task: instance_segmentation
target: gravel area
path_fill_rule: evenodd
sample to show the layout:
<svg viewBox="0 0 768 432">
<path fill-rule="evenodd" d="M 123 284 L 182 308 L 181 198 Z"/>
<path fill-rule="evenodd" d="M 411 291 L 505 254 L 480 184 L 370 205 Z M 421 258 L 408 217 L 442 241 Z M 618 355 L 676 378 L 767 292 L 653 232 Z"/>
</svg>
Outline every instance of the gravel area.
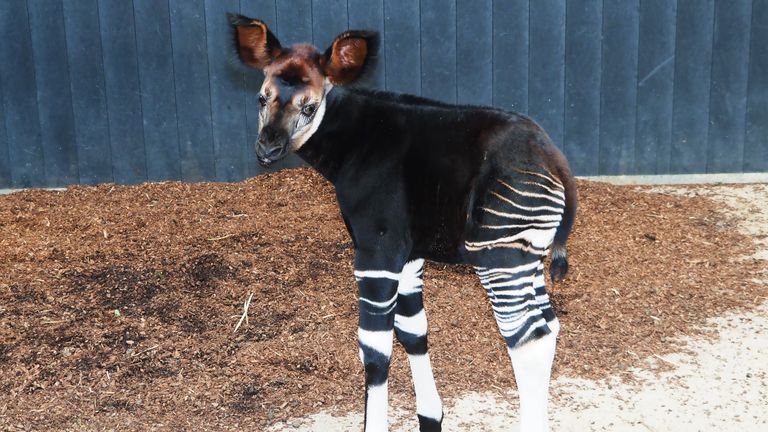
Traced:
<svg viewBox="0 0 768 432">
<path fill-rule="evenodd" d="M 0 197 L 0 430 L 294 430 L 356 430 L 362 408 L 363 379 L 355 342 L 357 303 L 352 268 L 353 251 L 337 209 L 332 187 L 309 169 L 301 168 L 258 177 L 241 183 L 158 183 L 129 186 L 71 187 L 64 191 L 24 191 Z M 722 403 L 713 399 L 709 406 L 740 415 L 747 431 L 756 399 L 719 384 L 738 378 L 727 363 L 696 367 L 697 347 L 716 346 L 712 361 L 730 361 L 751 346 L 760 364 L 751 369 L 744 358 L 737 360 L 764 401 L 766 354 L 758 342 L 765 333 L 762 306 L 768 297 L 765 283 L 765 219 L 748 222 L 768 208 L 766 186 L 690 187 L 663 190 L 580 181 L 581 206 L 569 248 L 572 273 L 567 280 L 550 289 L 563 328 L 554 370 L 555 416 L 560 428 L 624 430 L 588 417 L 610 416 L 613 405 L 634 425 L 657 427 L 648 419 L 667 415 L 657 406 L 641 416 L 648 402 L 672 397 L 667 406 L 688 418 L 709 418 L 699 401 L 722 394 Z M 430 321 L 430 343 L 438 386 L 447 404 L 447 430 L 493 430 L 493 421 L 506 428 L 517 414 L 499 401 L 515 399 L 512 371 L 482 288 L 468 267 L 428 264 L 425 275 L 425 302 Z M 403 412 L 403 431 L 412 427 L 412 389 L 404 352 L 395 348 L 391 382 L 393 413 Z M 748 326 L 732 325 L 733 333 L 723 333 L 712 318 L 747 317 L 757 313 Z M 701 370 L 713 370 L 710 392 L 686 380 L 688 363 L 694 378 L 708 378 Z M 607 389 L 630 395 L 627 405 Z M 741 210 L 728 210 L 722 199 Z M 322 421 L 304 418 L 323 414 Z M 498 401 L 483 405 L 481 397 Z"/>
</svg>

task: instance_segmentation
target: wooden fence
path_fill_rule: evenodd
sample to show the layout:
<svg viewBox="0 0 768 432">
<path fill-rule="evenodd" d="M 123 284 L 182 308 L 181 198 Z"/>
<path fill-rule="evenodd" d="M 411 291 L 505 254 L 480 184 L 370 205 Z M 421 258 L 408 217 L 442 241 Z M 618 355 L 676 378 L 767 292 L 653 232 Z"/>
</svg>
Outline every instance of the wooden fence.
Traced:
<svg viewBox="0 0 768 432">
<path fill-rule="evenodd" d="M 253 151 L 258 110 L 256 95 L 262 76 L 237 65 L 225 12 L 237 11 L 266 21 L 284 44 L 311 40 L 323 50 L 337 33 L 348 28 L 376 29 L 383 35 L 379 66 L 367 85 L 459 103 L 488 104 L 526 113 L 538 120 L 565 151 L 578 175 L 594 175 L 768 171 L 768 0 L 215 0 L 2 0 L 0 10 L 0 187 L 53 186 L 107 182 L 128 183 L 174 179 L 189 181 L 235 181 L 260 173 Z"/>
</svg>

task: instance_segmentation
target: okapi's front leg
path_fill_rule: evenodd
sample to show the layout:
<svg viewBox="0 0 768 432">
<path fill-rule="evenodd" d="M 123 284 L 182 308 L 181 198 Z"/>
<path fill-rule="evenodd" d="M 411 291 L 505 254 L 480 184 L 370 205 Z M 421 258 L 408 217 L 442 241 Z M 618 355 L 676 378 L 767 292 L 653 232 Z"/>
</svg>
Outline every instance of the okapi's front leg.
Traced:
<svg viewBox="0 0 768 432">
<path fill-rule="evenodd" d="M 395 328 L 396 336 L 407 352 L 416 396 L 416 408 L 421 432 L 440 432 L 443 415 L 442 404 L 436 387 L 428 351 L 427 336 L 427 318 L 423 305 L 423 283 L 422 278 L 424 259 L 417 259 L 406 264 L 402 270 L 398 287 L 398 296 L 395 319 Z"/>
<path fill-rule="evenodd" d="M 388 430 L 387 420 L 388 410 L 388 375 L 392 350 L 394 321 L 397 302 L 397 290 L 402 262 L 395 262 L 382 256 L 381 252 L 375 253 L 367 253 L 358 251 L 356 255 L 355 274 L 359 289 L 359 319 L 358 338 L 360 358 L 364 366 L 366 389 L 365 418 L 364 432 L 384 432 Z"/>
</svg>

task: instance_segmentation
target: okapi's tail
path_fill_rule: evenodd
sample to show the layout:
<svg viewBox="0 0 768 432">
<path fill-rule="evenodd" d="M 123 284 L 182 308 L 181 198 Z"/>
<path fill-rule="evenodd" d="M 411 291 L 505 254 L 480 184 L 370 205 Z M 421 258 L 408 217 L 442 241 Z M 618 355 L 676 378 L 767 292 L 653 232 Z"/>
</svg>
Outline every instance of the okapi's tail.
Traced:
<svg viewBox="0 0 768 432">
<path fill-rule="evenodd" d="M 565 191 L 565 207 L 561 222 L 556 231 L 553 244 L 552 253 L 552 258 L 550 266 L 550 275 L 553 282 L 562 281 L 565 277 L 569 268 L 567 257 L 566 243 L 573 226 L 575 219 L 577 207 L 577 200 L 576 181 L 567 168 L 559 171 L 559 177 L 563 184 Z"/>
</svg>

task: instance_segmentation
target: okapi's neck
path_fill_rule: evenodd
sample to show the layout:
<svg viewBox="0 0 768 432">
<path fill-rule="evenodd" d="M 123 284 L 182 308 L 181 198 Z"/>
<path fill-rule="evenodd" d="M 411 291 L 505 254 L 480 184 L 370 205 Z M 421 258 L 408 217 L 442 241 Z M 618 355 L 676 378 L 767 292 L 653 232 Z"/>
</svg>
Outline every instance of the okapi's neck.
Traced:
<svg viewBox="0 0 768 432">
<path fill-rule="evenodd" d="M 345 162 L 351 154 L 355 144 L 350 138 L 352 130 L 355 126 L 357 117 L 361 114 L 360 109 L 364 104 L 360 103 L 359 96 L 341 87 L 333 87 L 326 96 L 324 116 L 319 127 L 309 140 L 297 151 L 298 155 L 328 180 L 335 185 L 338 174 Z"/>
</svg>

